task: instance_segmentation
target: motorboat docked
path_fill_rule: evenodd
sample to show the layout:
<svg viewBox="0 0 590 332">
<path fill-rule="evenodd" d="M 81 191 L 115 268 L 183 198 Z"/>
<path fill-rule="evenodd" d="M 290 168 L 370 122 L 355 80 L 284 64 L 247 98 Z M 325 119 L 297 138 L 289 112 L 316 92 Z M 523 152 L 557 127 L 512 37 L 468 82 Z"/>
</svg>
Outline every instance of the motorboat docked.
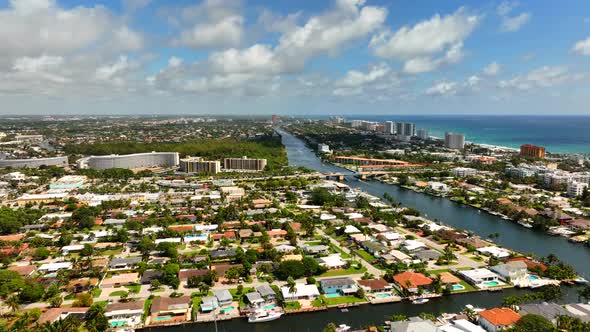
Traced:
<svg viewBox="0 0 590 332">
<path fill-rule="evenodd" d="M 420 297 L 412 301 L 412 304 L 424 304 L 430 301 L 429 300 L 429 299 L 424 298 Z"/>
<path fill-rule="evenodd" d="M 278 319 L 282 316 L 282 313 L 277 311 L 267 311 L 262 309 L 258 309 L 248 316 L 248 321 L 249 323 L 253 323 L 266 322 Z"/>
<path fill-rule="evenodd" d="M 527 222 L 521 221 L 519 221 L 518 224 L 526 228 L 532 228 L 533 226 L 533 225 Z"/>
<path fill-rule="evenodd" d="M 340 324 L 336 329 L 337 332 L 341 332 L 348 331 L 352 328 L 351 327 L 345 324 Z"/>
<path fill-rule="evenodd" d="M 574 282 L 580 284 L 587 284 L 588 282 L 588 280 L 587 280 L 582 277 L 578 276 L 575 280 L 574 278 Z"/>
</svg>

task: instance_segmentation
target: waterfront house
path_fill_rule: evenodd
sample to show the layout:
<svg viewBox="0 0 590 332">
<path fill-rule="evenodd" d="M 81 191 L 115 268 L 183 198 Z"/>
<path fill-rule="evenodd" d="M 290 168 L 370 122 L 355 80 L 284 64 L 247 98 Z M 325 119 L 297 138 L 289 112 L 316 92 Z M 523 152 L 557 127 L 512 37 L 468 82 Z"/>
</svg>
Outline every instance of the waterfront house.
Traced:
<svg viewBox="0 0 590 332">
<path fill-rule="evenodd" d="M 473 285 L 480 287 L 484 287 L 493 285 L 498 287 L 500 280 L 500 276 L 489 270 L 485 268 L 477 268 L 479 269 L 465 270 L 457 271 L 466 281 Z"/>
<path fill-rule="evenodd" d="M 494 246 L 487 246 L 489 247 L 485 247 L 479 248 L 478 247 L 477 252 L 483 255 L 490 256 L 496 258 L 506 258 L 510 256 L 510 252 L 506 249 Z"/>
<path fill-rule="evenodd" d="M 455 241 L 460 245 L 461 245 L 465 247 L 471 246 L 475 248 L 480 248 L 485 247 L 489 245 L 487 242 L 476 236 L 472 237 L 460 238 Z"/>
<path fill-rule="evenodd" d="M 293 300 L 305 299 L 312 300 L 320 296 L 320 293 L 316 285 L 310 285 L 298 283 L 295 286 L 295 292 L 290 292 L 288 287 L 285 286 L 281 287 L 281 292 L 283 297 L 286 301 Z"/>
<path fill-rule="evenodd" d="M 514 261 L 500 264 L 490 267 L 490 270 L 496 273 L 502 277 L 505 281 L 510 282 L 517 282 L 526 279 L 528 275 L 527 266 L 524 262 L 520 261 Z"/>
<path fill-rule="evenodd" d="M 510 327 L 514 325 L 521 317 L 518 313 L 509 308 L 494 308 L 489 310 L 485 310 L 479 313 L 479 318 L 478 322 L 486 331 L 491 332 L 496 332 Z"/>
<path fill-rule="evenodd" d="M 213 293 L 217 299 L 219 304 L 219 306 L 224 306 L 232 304 L 233 298 L 230 292 L 226 289 L 221 289 L 223 290 L 213 290 Z"/>
<path fill-rule="evenodd" d="M 274 300 L 276 298 L 276 294 L 272 287 L 268 284 L 263 284 L 257 287 L 256 286 L 256 290 L 262 297 L 263 298 L 268 301 Z"/>
<path fill-rule="evenodd" d="M 144 313 L 144 301 L 136 301 L 134 302 L 124 302 L 108 304 L 105 309 L 105 315 L 109 321 L 112 326 L 118 326 L 116 327 L 125 326 L 134 327 L 142 323 L 142 317 Z"/>
<path fill-rule="evenodd" d="M 388 291 L 392 289 L 392 287 L 386 280 L 382 278 L 377 278 L 379 279 L 374 279 L 358 280 L 357 282 L 361 288 L 363 288 L 366 292 L 373 293 L 380 292 L 384 292 Z"/>
<path fill-rule="evenodd" d="M 442 284 L 447 285 L 459 284 L 462 280 L 451 273 L 446 271 L 439 273 L 440 279 Z"/>
<path fill-rule="evenodd" d="M 419 288 L 427 288 L 431 286 L 433 282 L 431 279 L 420 273 L 407 271 L 402 273 L 396 274 L 393 278 L 397 288 L 401 290 L 405 290 L 411 293 L 418 293 Z"/>
<path fill-rule="evenodd" d="M 150 308 L 150 315 L 151 323 L 155 324 L 173 322 L 180 322 L 189 320 L 191 312 L 190 308 L 192 303 L 192 300 L 190 296 L 183 296 L 178 298 L 162 297 L 156 297 L 153 301 Z"/>
<path fill-rule="evenodd" d="M 219 303 L 218 302 L 217 297 L 213 296 L 202 297 L 202 302 L 200 306 L 202 312 L 210 312 L 214 310 L 219 307 Z"/>
<path fill-rule="evenodd" d="M 261 293 L 255 292 L 251 292 L 246 294 L 245 295 L 246 299 L 248 303 L 254 306 L 257 306 L 264 303 L 265 301 L 260 294 Z"/>
<path fill-rule="evenodd" d="M 441 332 L 443 331 L 429 320 L 425 320 L 421 318 L 417 317 L 412 317 L 407 320 L 392 322 L 390 324 L 390 331 L 393 332 Z"/>
<path fill-rule="evenodd" d="M 89 308 L 85 307 L 77 307 L 63 308 L 51 308 L 45 312 L 39 317 L 38 322 L 40 324 L 47 323 L 52 323 L 59 320 L 65 320 L 68 316 L 72 315 L 82 320 L 83 320 Z"/>
<path fill-rule="evenodd" d="M 519 314 L 523 316 L 527 314 L 539 315 L 556 324 L 558 316 L 569 316 L 572 314 L 561 305 L 554 303 L 541 302 L 543 303 L 534 304 L 532 303 L 519 305 Z"/>
<path fill-rule="evenodd" d="M 320 281 L 320 285 L 322 290 L 325 294 L 334 294 L 349 295 L 357 292 L 358 288 L 356 284 L 351 278 L 345 277 L 339 278 L 324 279 Z"/>
<path fill-rule="evenodd" d="M 452 323 L 446 324 L 440 327 L 442 331 L 447 332 L 487 332 L 483 328 L 465 319 L 457 319 L 452 321 Z"/>
</svg>

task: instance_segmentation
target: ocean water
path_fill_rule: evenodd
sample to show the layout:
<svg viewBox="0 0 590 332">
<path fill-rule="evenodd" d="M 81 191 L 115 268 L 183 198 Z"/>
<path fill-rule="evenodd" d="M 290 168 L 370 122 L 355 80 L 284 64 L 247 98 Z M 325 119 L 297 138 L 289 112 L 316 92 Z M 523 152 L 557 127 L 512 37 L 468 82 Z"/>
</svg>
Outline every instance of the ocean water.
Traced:
<svg viewBox="0 0 590 332">
<path fill-rule="evenodd" d="M 413 116 L 409 115 L 389 116 L 350 115 L 345 117 L 347 120 L 358 119 L 383 122 L 388 120 L 396 122 L 415 122 L 417 128 L 427 128 L 431 136 L 444 137 L 444 132 L 449 131 L 465 134 L 467 141 L 483 144 L 487 144 L 517 148 L 523 144 L 533 144 L 545 147 L 549 152 L 558 153 L 577 153 L 590 154 L 590 116 L 516 116 L 464 115 L 427 115 Z"/>
</svg>

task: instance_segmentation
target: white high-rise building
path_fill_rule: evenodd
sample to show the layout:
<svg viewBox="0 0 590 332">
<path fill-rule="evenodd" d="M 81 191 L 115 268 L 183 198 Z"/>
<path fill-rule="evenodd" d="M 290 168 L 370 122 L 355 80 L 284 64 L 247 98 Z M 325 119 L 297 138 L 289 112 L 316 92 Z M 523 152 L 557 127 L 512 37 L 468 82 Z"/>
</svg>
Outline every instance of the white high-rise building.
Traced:
<svg viewBox="0 0 590 332">
<path fill-rule="evenodd" d="M 385 133 L 389 135 L 393 135 L 395 132 L 395 125 L 393 121 L 386 121 L 385 124 Z"/>
<path fill-rule="evenodd" d="M 567 193 L 569 197 L 577 197 L 583 194 L 584 189 L 589 187 L 588 183 L 577 182 L 575 181 L 569 181 L 567 187 Z"/>
<path fill-rule="evenodd" d="M 427 129 L 422 128 L 417 131 L 417 135 L 419 139 L 425 140 L 429 139 L 429 133 Z"/>
<path fill-rule="evenodd" d="M 464 135 L 450 132 L 446 132 L 445 135 L 445 147 L 452 149 L 458 149 L 460 150 L 464 148 L 465 144 L 465 140 Z"/>
</svg>

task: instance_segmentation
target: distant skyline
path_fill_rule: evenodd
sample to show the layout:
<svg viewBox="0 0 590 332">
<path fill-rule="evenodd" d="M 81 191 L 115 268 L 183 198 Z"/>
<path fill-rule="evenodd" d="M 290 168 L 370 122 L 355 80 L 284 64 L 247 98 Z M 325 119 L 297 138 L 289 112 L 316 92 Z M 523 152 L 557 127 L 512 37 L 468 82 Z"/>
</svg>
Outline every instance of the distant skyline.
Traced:
<svg viewBox="0 0 590 332">
<path fill-rule="evenodd" d="M 307 116 L 326 114 L 356 115 L 363 114 L 420 115 L 453 114 L 479 114 L 588 115 L 590 102 L 590 4 L 587 0 L 555 1 L 482 1 L 338 0 L 316 1 L 289 0 L 273 1 L 208 0 L 200 1 L 176 0 L 0 0 L 0 115 L 154 114 L 169 115 L 195 114 L 210 115 L 260 115 L 281 114 Z"/>
</svg>

